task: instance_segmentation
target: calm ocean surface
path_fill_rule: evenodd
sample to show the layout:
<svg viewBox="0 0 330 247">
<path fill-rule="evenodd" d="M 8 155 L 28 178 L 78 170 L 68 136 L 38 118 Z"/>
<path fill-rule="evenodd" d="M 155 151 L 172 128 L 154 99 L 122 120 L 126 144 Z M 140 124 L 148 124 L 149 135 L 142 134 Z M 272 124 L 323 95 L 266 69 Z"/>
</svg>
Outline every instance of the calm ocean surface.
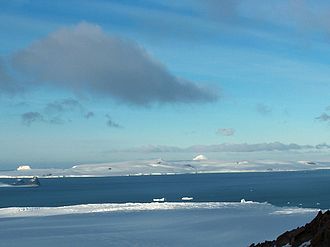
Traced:
<svg viewBox="0 0 330 247">
<path fill-rule="evenodd" d="M 175 202 L 180 201 L 183 196 L 193 197 L 195 202 L 236 202 L 242 199 L 251 200 L 258 202 L 268 202 L 277 206 L 294 206 L 330 209 L 330 170 L 319 170 L 318 171 L 286 172 L 218 174 L 198 174 L 186 175 L 122 177 L 84 178 L 70 178 L 40 179 L 41 186 L 36 188 L 0 187 L 0 207 L 27 206 L 58 206 L 93 203 L 114 203 L 137 202 L 152 202 L 153 198 L 160 198 L 165 197 L 167 201 Z M 2 183 L 10 181 L 9 179 L 0 179 Z"/>
</svg>

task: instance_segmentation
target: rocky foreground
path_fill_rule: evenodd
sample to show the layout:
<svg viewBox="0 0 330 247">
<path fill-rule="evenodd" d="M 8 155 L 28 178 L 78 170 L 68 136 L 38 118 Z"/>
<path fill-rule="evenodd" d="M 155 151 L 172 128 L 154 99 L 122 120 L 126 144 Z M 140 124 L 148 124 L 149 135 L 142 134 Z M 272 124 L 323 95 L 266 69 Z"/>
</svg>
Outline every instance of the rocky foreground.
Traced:
<svg viewBox="0 0 330 247">
<path fill-rule="evenodd" d="M 320 211 L 316 217 L 309 223 L 302 227 L 286 232 L 281 235 L 275 240 L 271 241 L 267 241 L 263 243 L 253 244 L 249 246 L 252 247 L 311 247 L 330 247 L 330 212 L 329 210 L 323 213 Z"/>
</svg>

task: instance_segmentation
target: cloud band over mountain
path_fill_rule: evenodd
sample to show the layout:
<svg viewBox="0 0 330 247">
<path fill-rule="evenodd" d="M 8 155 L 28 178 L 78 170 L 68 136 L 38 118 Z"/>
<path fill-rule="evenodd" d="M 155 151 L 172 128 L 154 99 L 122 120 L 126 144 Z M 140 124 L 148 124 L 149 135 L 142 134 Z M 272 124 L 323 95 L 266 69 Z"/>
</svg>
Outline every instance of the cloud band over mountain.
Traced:
<svg viewBox="0 0 330 247">
<path fill-rule="evenodd" d="M 117 150 L 115 151 L 134 152 L 159 153 L 166 152 L 258 152 L 281 151 L 296 151 L 310 149 L 318 150 L 325 149 L 329 149 L 330 145 L 326 144 L 310 145 L 301 145 L 293 143 L 286 144 L 279 142 L 270 142 L 272 143 L 267 143 L 247 144 L 249 143 L 232 144 L 226 143 L 214 145 L 195 145 L 188 147 L 183 148 L 181 147 L 170 146 L 152 145 L 134 148 L 123 150 Z"/>
</svg>

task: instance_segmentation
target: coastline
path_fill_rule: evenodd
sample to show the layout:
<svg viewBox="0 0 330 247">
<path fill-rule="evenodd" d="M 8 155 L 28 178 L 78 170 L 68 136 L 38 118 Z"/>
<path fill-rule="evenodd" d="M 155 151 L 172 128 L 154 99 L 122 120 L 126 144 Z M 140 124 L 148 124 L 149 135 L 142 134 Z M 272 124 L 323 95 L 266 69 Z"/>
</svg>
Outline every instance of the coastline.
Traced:
<svg viewBox="0 0 330 247">
<path fill-rule="evenodd" d="M 330 170 L 330 163 L 324 162 L 310 164 L 308 161 L 253 161 L 231 162 L 226 162 L 214 160 L 202 161 L 165 161 L 161 160 L 150 160 L 136 161 L 118 162 L 94 164 L 88 164 L 76 165 L 70 168 L 61 169 L 51 168 L 42 168 L 23 170 L 14 170 L 0 171 L 0 179 L 11 178 L 17 178 L 37 176 L 41 178 L 85 177 L 96 177 L 129 176 L 164 176 L 188 174 L 239 173 L 258 173 L 281 172 L 313 171 L 320 170 Z"/>
<path fill-rule="evenodd" d="M 3 226 L 0 231 L 1 243 L 5 246 L 21 246 L 24 242 L 24 246 L 72 246 L 73 241 L 78 246 L 109 246 L 109 244 L 117 246 L 214 246 L 214 242 L 219 246 L 247 246 L 252 243 L 274 238 L 281 233 L 304 224 L 314 218 L 318 211 L 317 209 L 292 208 L 283 208 L 264 203 L 249 202 L 245 203 L 236 202 L 232 203 L 198 203 L 182 202 L 180 203 L 137 203 L 115 204 L 93 204 L 62 207 L 32 207 L 10 208 L 0 209 L 0 218 Z M 17 234 L 21 238 L 16 238 Z"/>
</svg>

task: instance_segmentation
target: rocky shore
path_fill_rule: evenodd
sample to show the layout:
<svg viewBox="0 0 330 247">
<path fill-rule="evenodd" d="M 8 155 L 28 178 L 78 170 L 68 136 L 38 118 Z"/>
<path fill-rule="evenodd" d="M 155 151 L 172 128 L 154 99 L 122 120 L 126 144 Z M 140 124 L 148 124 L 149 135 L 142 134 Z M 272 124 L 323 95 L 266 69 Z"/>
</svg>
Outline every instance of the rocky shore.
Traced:
<svg viewBox="0 0 330 247">
<path fill-rule="evenodd" d="M 254 244 L 250 245 L 250 247 L 330 247 L 330 212 L 329 210 L 325 212 L 320 211 L 314 219 L 309 223 L 302 227 L 286 232 L 279 236 L 276 240 L 270 241 L 266 241 L 262 243 Z"/>
</svg>

